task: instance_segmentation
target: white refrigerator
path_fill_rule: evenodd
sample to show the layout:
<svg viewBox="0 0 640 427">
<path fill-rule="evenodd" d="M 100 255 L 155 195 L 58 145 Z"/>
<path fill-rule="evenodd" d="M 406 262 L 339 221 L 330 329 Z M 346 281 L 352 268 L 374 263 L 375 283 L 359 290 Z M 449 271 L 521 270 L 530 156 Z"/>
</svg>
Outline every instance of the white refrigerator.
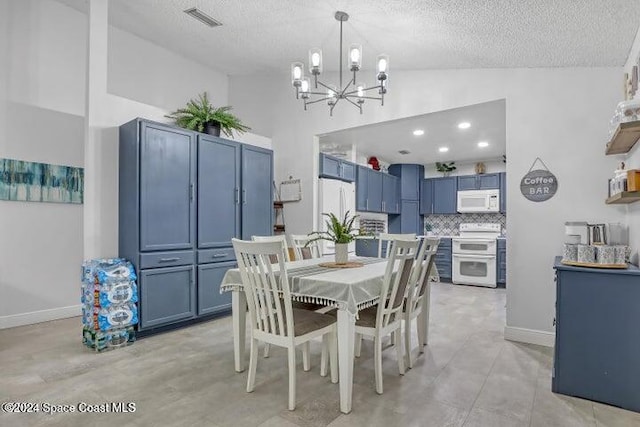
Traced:
<svg viewBox="0 0 640 427">
<path fill-rule="evenodd" d="M 355 184 L 332 179 L 319 179 L 319 213 L 318 218 L 320 231 L 327 231 L 326 221 L 327 217 L 321 214 L 326 213 L 333 213 L 342 220 L 348 210 L 351 216 L 356 214 L 356 203 Z M 321 250 L 323 255 L 335 254 L 335 248 L 333 242 L 321 240 Z M 351 242 L 348 247 L 348 252 L 355 253 L 355 242 Z M 357 220 L 355 224 L 357 227 Z"/>
</svg>

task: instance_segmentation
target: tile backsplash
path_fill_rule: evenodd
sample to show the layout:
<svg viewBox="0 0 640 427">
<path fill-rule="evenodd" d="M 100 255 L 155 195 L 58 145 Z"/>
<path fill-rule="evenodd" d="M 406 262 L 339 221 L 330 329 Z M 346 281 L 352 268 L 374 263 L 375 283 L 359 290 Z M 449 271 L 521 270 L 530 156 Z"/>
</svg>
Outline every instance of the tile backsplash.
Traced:
<svg viewBox="0 0 640 427">
<path fill-rule="evenodd" d="M 459 225 L 462 223 L 500 223 L 503 231 L 503 235 L 506 235 L 506 215 L 501 213 L 464 213 L 460 214 L 434 214 L 425 216 L 425 223 L 432 225 L 432 232 L 436 235 L 442 235 L 446 236 L 459 234 Z"/>
</svg>

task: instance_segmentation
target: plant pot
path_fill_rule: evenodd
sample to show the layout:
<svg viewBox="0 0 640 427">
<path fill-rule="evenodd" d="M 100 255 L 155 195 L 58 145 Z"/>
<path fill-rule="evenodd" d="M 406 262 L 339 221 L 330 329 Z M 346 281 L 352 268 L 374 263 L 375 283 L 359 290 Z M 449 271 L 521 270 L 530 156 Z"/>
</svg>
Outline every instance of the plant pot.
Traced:
<svg viewBox="0 0 640 427">
<path fill-rule="evenodd" d="M 336 264 L 346 264 L 348 261 L 348 244 L 342 243 L 336 243 L 335 246 L 335 260 Z"/>
<path fill-rule="evenodd" d="M 221 123 L 215 122 L 204 123 L 204 130 L 203 128 L 204 133 L 214 136 L 220 136 L 221 129 L 220 124 Z"/>
</svg>

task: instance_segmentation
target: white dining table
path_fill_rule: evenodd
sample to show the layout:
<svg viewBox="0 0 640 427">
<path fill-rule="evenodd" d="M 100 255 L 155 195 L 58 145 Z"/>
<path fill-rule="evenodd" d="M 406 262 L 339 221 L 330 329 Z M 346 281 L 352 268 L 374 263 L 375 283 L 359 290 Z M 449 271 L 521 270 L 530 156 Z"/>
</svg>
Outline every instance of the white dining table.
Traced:
<svg viewBox="0 0 640 427">
<path fill-rule="evenodd" d="M 333 256 L 315 259 L 289 262 L 285 264 L 288 273 L 292 298 L 297 301 L 317 303 L 337 308 L 337 321 L 339 368 L 340 408 L 343 413 L 349 413 L 352 407 L 355 325 L 358 311 L 376 304 L 380 294 L 387 263 L 387 259 L 352 257 L 350 261 L 364 262 L 363 267 L 344 269 L 321 267 L 317 264 L 333 261 Z M 221 292 L 232 291 L 232 315 L 234 347 L 235 371 L 240 372 L 245 371 L 245 352 L 247 303 L 238 268 L 227 270 L 221 286 Z M 417 321 L 428 321 L 424 316 Z M 273 267 L 277 275 L 277 266 Z"/>
</svg>

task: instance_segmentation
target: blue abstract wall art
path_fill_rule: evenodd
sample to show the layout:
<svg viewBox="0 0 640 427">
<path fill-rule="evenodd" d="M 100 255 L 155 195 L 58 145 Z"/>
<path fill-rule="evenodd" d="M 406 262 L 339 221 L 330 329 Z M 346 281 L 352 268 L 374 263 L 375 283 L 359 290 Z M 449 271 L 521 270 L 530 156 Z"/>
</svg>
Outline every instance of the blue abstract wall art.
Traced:
<svg viewBox="0 0 640 427">
<path fill-rule="evenodd" d="M 46 202 L 83 204 L 84 169 L 82 168 L 24 161 L 11 159 L 0 159 L 0 200 L 21 201 Z"/>
</svg>

